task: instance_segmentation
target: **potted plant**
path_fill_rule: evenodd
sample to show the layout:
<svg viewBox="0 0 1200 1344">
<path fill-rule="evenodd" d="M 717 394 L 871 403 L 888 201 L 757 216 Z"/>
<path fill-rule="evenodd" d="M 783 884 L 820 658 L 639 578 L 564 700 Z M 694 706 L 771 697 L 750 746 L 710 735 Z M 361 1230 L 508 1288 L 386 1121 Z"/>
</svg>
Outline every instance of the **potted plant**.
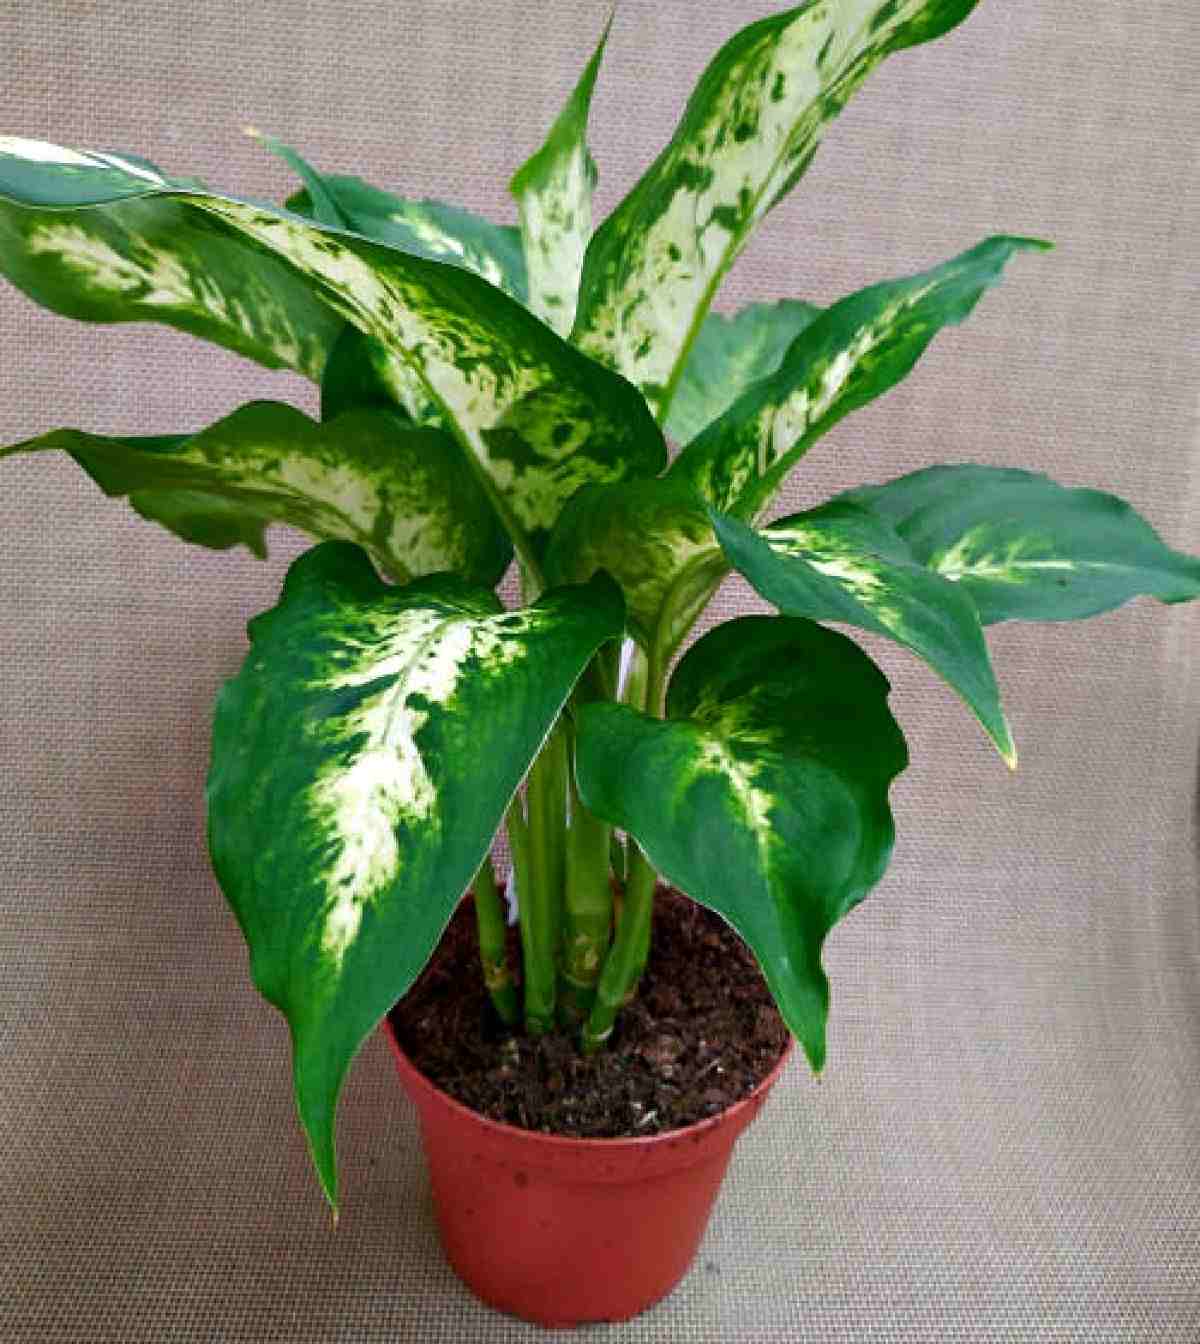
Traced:
<svg viewBox="0 0 1200 1344">
<path fill-rule="evenodd" d="M 334 1113 L 354 1053 L 420 977 L 451 921 L 472 920 L 497 1057 L 566 1038 L 585 1071 L 610 1051 L 649 965 L 652 915 L 687 908 L 657 878 L 736 929 L 814 1070 L 823 1066 L 828 990 L 819 955 L 826 933 L 883 875 L 894 837 L 887 790 L 908 759 L 881 671 L 833 622 L 892 639 L 921 658 L 959 694 L 1010 766 L 1017 760 L 982 631 L 996 621 L 1081 619 L 1144 593 L 1170 603 L 1200 595 L 1200 560 L 1170 550 L 1132 509 L 1107 493 L 1062 487 L 1033 472 L 969 465 L 933 466 L 768 522 L 778 487 L 827 429 L 901 380 L 942 327 L 963 320 L 1013 256 L 1047 244 L 996 235 L 919 274 L 872 285 L 823 310 L 793 299 L 722 317 L 710 311 L 717 288 L 758 222 L 802 177 L 828 123 L 884 57 L 942 35 L 967 16 L 976 0 L 812 0 L 735 33 L 703 73 L 673 138 L 618 208 L 593 233 L 586 125 L 604 37 L 543 145 L 513 178 L 519 229 L 321 172 L 269 137 L 304 185 L 283 207 L 224 195 L 137 157 L 0 139 L 0 270 L 51 310 L 89 321 L 159 320 L 320 383 L 320 422 L 282 403 L 252 402 L 193 435 L 117 438 L 61 428 L 0 453 L 64 449 L 108 492 L 191 543 L 265 553 L 264 527 L 287 522 L 321 542 L 291 566 L 279 604 L 251 622 L 249 655 L 217 701 L 207 801 L 213 866 L 249 943 L 255 985 L 286 1015 L 293 1036 L 296 1103 L 323 1190 L 337 1209 Z M 480 1118 L 432 1084 L 397 1045 L 398 1065 L 426 1125 L 448 1252 L 485 1298 L 547 1323 L 628 1315 L 671 1287 L 699 1235 L 732 1143 L 780 1067 L 776 1047 L 741 1100 L 661 1133 L 569 1139 Z M 778 612 L 728 621 L 686 646 L 708 599 L 735 570 Z M 513 858 L 520 948 L 515 958 L 490 852 L 502 826 Z M 590 1258 L 570 1279 L 525 1238 L 542 1231 L 568 1257 L 575 1237 Z M 506 609 L 494 590 L 514 561 L 522 596 Z M 684 1067 L 691 1046 L 672 1044 L 656 1061 L 659 1073 Z M 682 1211 L 682 1242 L 651 1263 Z"/>
</svg>

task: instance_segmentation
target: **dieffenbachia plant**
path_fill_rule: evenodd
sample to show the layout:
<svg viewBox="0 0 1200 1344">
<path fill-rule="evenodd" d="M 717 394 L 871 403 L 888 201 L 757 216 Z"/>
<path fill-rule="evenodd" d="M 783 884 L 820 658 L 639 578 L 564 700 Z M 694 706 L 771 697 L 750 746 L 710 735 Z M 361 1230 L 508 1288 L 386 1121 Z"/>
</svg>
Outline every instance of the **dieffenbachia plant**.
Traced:
<svg viewBox="0 0 1200 1344">
<path fill-rule="evenodd" d="M 810 0 L 737 32 L 705 70 L 670 141 L 621 204 L 592 232 L 595 167 L 585 136 L 602 39 L 545 142 L 512 177 L 518 227 L 315 170 L 287 145 L 263 137 L 301 179 L 285 206 L 228 196 L 134 156 L 0 139 L 0 269 L 29 297 L 58 313 L 95 322 L 158 320 L 320 384 L 320 420 L 279 402 L 255 401 L 196 431 L 139 436 L 61 427 L 0 452 L 66 451 L 109 493 L 193 544 L 265 552 L 265 526 L 285 522 L 320 542 L 291 567 L 278 605 L 251 622 L 249 656 L 217 702 L 208 793 L 212 862 L 249 943 L 254 982 L 290 1023 L 298 1108 L 325 1194 L 337 1206 L 333 1115 L 353 1055 L 426 963 L 463 892 L 473 886 L 484 977 L 501 1017 L 534 1033 L 567 1026 L 587 1050 L 602 1048 L 647 959 L 656 873 L 726 918 L 747 942 L 814 1069 L 823 1064 L 828 990 L 820 955 L 827 932 L 882 876 L 894 841 L 888 791 L 907 759 L 882 672 L 836 624 L 885 636 L 915 653 L 960 696 L 1009 765 L 1017 759 L 983 634 L 991 621 L 1084 618 L 1144 593 L 1170 603 L 1200 596 L 1200 560 L 1170 550 L 1130 507 L 1104 492 L 1063 487 L 1034 472 L 977 465 L 937 466 L 848 492 L 794 516 L 769 517 L 779 486 L 826 430 L 900 381 L 943 327 L 963 320 L 1014 257 L 1047 245 L 998 235 L 916 274 L 871 285 L 823 309 L 796 297 L 722 317 L 710 310 L 719 285 L 761 220 L 799 181 L 841 106 L 885 57 L 948 32 L 977 0 Z M 729 571 L 741 573 L 779 614 L 732 619 L 678 654 L 703 607 Z M 512 854 L 523 955 L 519 982 L 505 959 L 505 912 L 489 855 L 502 826 Z M 493 589 L 515 561 L 522 604 L 506 610 Z"/>
</svg>

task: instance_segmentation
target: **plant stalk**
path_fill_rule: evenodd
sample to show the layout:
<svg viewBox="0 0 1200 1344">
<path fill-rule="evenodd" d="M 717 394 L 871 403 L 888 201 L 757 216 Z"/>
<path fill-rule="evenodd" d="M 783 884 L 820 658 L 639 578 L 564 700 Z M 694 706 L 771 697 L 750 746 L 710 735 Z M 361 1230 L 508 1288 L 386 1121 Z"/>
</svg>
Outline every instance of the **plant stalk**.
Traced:
<svg viewBox="0 0 1200 1344">
<path fill-rule="evenodd" d="M 559 978 L 559 1020 L 565 1025 L 577 1025 L 586 1018 L 591 1009 L 600 972 L 610 942 L 613 908 L 612 889 L 609 878 L 610 827 L 584 807 L 570 778 L 571 818 L 568 834 L 563 937 Z"/>
<path fill-rule="evenodd" d="M 511 803 L 507 814 L 506 825 L 516 882 L 524 985 L 524 1015 L 526 1030 L 531 1034 L 544 1034 L 554 1026 L 554 947 L 550 940 L 552 925 L 541 905 L 540 895 L 532 870 L 532 847 L 529 827 L 519 795 Z"/>
<path fill-rule="evenodd" d="M 630 876 L 625 892 L 615 940 L 603 967 L 596 988 L 594 1003 L 582 1032 L 581 1044 L 584 1054 L 594 1053 L 607 1041 L 612 1032 L 617 1013 L 630 998 L 645 967 L 649 947 L 656 874 L 639 847 L 630 841 Z"/>
<path fill-rule="evenodd" d="M 503 901 L 499 892 L 491 858 L 488 854 L 481 865 L 473 884 L 474 903 L 484 982 L 497 1013 L 506 1025 L 515 1026 L 520 1018 L 520 1006 L 506 950 L 507 928 Z"/>
</svg>

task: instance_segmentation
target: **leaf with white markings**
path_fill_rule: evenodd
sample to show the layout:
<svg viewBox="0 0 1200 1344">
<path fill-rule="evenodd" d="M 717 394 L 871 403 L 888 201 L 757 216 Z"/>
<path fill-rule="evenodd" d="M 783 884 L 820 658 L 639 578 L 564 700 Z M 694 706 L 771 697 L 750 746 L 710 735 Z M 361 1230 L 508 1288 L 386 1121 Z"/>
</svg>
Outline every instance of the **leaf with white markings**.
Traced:
<svg viewBox="0 0 1200 1344">
<path fill-rule="evenodd" d="M 1010 619 L 1057 621 L 1080 619 L 1116 608 L 1137 595 L 1148 595 L 1170 604 L 1200 597 L 1200 558 L 1170 549 L 1129 504 L 1106 492 L 1061 486 L 1041 474 L 1021 470 L 972 465 L 946 465 L 925 469 L 881 485 L 863 487 L 836 497 L 868 509 L 895 528 L 921 564 L 969 593 L 985 624 Z"/>
<path fill-rule="evenodd" d="M 819 955 L 827 932 L 883 876 L 895 835 L 887 795 L 889 783 L 908 763 L 904 740 L 887 707 L 888 683 L 876 666 L 846 637 L 808 621 L 779 617 L 749 617 L 727 622 L 701 639 L 683 658 L 670 685 L 665 722 L 613 703 L 585 705 L 578 724 L 577 767 L 579 795 L 592 812 L 634 836 L 654 867 L 693 899 L 725 916 L 753 951 L 790 1029 L 799 1038 L 814 1069 L 824 1063 L 828 986 Z"/>
<path fill-rule="evenodd" d="M 683 484 L 664 478 L 585 488 L 569 501 L 550 537 L 544 560 L 548 580 L 559 583 L 579 583 L 604 570 L 619 582 L 625 597 L 632 634 L 647 648 L 656 642 L 663 657 L 673 652 L 729 568 L 702 502 Z"/>
<path fill-rule="evenodd" d="M 722 278 L 745 245 L 755 225 L 799 180 L 815 153 L 825 129 L 873 68 L 891 53 L 942 35 L 967 15 L 978 0 L 813 0 L 750 25 L 730 39 L 703 72 L 673 138 L 625 200 L 598 230 L 586 254 L 574 339 L 582 349 L 616 368 L 641 388 L 662 421 L 669 411 L 688 351 Z"/>
<path fill-rule="evenodd" d="M 551 526 L 564 502 L 582 485 L 657 473 L 665 463 L 665 443 L 636 389 L 572 348 L 518 303 L 473 273 L 314 223 L 270 206 L 161 183 L 55 147 L 0 140 L 0 196 L 36 209 L 25 232 L 21 258 L 37 256 L 134 203 L 150 218 L 159 213 L 245 245 L 248 258 L 279 259 L 335 312 L 381 344 L 407 381 L 414 377 L 455 436 L 527 563 L 536 566 L 534 535 Z"/>
<path fill-rule="evenodd" d="M 329 541 L 293 564 L 279 606 L 250 623 L 251 650 L 239 675 L 225 686 L 217 703 L 208 791 L 210 844 L 215 870 L 248 942 L 255 985 L 287 1016 L 293 1039 L 295 1088 L 300 1115 L 325 1192 L 336 1208 L 335 1109 L 344 1076 L 359 1047 L 424 966 L 491 842 L 511 798 L 581 673 L 600 646 L 622 632 L 620 595 L 608 581 L 548 593 L 530 608 L 506 613 L 491 593 L 442 574 L 396 589 L 380 582 L 361 549 Z"/>
<path fill-rule="evenodd" d="M 148 199 L 146 194 L 174 182 L 141 158 L 81 153 L 29 140 L 0 136 L 0 272 L 38 304 L 64 316 L 99 323 L 150 321 L 165 323 L 232 350 L 270 368 L 290 368 L 317 382 L 342 323 L 307 282 L 276 257 L 249 251 L 233 237 L 171 198 Z M 107 192 L 108 207 L 102 212 L 63 208 L 90 204 L 97 192 Z"/>
<path fill-rule="evenodd" d="M 0 456 L 58 448 L 70 454 L 109 496 L 126 497 L 139 515 L 161 523 L 186 540 L 217 549 L 243 544 L 260 558 L 266 555 L 264 528 L 271 523 L 289 524 L 315 538 L 357 541 L 395 581 L 450 569 L 489 586 L 500 579 L 512 552 L 489 503 L 453 441 L 441 431 L 414 428 L 386 409 L 353 409 L 319 426 L 295 408 L 278 403 L 255 401 L 192 436 L 110 437 L 64 429 L 0 450 Z"/>
<path fill-rule="evenodd" d="M 709 312 L 687 359 L 665 426 L 670 437 L 680 443 L 688 443 L 721 414 L 753 383 L 775 372 L 795 337 L 817 317 L 821 310 L 813 305 L 794 300 L 749 305 L 730 317 Z"/>
<path fill-rule="evenodd" d="M 1020 250 L 1044 250 L 1049 244 L 1030 239 L 996 236 L 931 270 L 904 279 L 873 285 L 834 304 L 805 328 L 793 342 L 775 373 L 751 386 L 724 414 L 686 447 L 670 468 L 673 476 L 686 481 L 719 510 L 744 518 L 754 517 L 770 499 L 783 479 L 816 440 L 843 417 L 876 398 L 904 379 L 941 327 L 963 321 L 989 287 L 997 283 L 1009 258 Z"/>
<path fill-rule="evenodd" d="M 587 66 L 542 146 L 521 166 L 511 180 L 510 191 L 518 202 L 524 253 L 528 271 L 530 308 L 564 337 L 574 324 L 584 252 L 592 232 L 592 196 L 597 178 L 596 166 L 586 143 L 587 124 L 592 95 L 611 24 L 611 17 Z"/>
<path fill-rule="evenodd" d="M 779 521 L 757 533 L 737 520 L 712 513 L 713 527 L 729 561 L 764 598 L 788 616 L 842 622 L 889 637 L 926 661 L 965 700 L 1010 766 L 1016 766 L 1016 750 L 1003 711 L 977 608 L 966 591 L 921 565 L 904 540 L 876 513 L 841 499 Z"/>
</svg>

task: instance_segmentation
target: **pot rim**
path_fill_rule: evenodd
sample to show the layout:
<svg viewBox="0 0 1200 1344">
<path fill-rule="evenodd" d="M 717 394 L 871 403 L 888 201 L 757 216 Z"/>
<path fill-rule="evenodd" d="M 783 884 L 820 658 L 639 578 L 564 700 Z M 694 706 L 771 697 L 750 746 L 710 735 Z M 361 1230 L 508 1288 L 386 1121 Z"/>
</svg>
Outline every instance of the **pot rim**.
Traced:
<svg viewBox="0 0 1200 1344">
<path fill-rule="evenodd" d="M 421 1072 L 403 1050 L 391 1025 L 389 1016 L 385 1015 L 380 1025 L 402 1074 L 430 1100 L 448 1109 L 462 1121 L 471 1123 L 496 1140 L 521 1141 L 549 1156 L 566 1152 L 615 1155 L 625 1153 L 672 1150 L 684 1144 L 695 1145 L 706 1135 L 740 1121 L 749 1122 L 793 1056 L 795 1040 L 790 1033 L 778 1060 L 750 1093 L 714 1115 L 686 1126 L 651 1135 L 615 1137 L 578 1137 L 527 1129 L 490 1118 L 464 1104 L 436 1085 Z"/>
</svg>

